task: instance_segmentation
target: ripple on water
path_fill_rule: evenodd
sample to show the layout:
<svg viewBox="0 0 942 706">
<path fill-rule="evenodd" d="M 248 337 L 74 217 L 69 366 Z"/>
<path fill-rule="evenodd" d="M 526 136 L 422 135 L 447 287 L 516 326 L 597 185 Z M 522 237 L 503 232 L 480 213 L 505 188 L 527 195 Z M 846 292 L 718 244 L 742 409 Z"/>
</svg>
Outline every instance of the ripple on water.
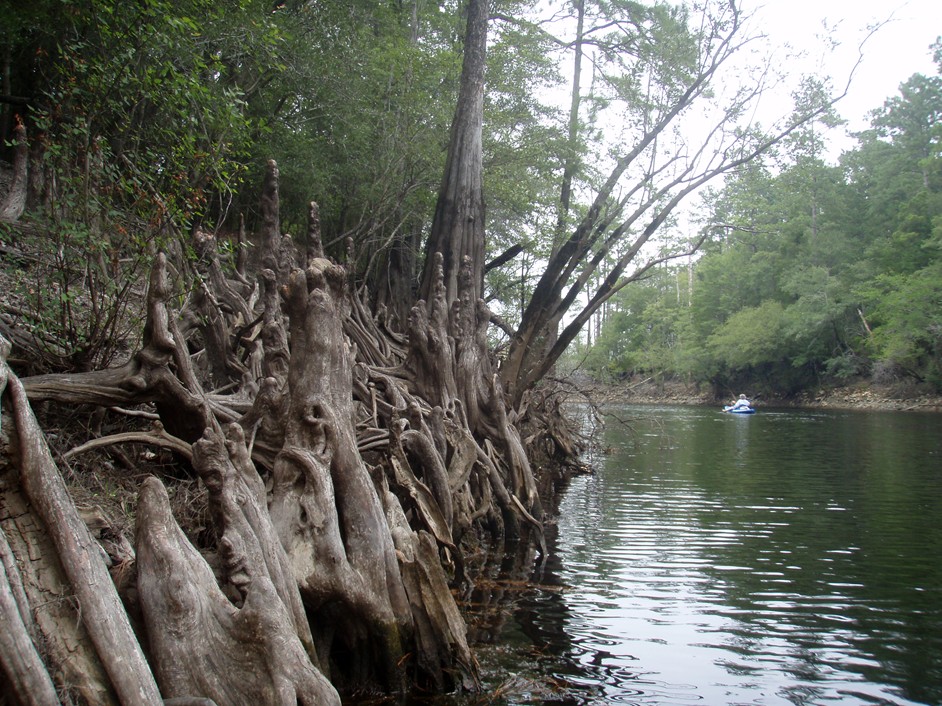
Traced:
<svg viewBox="0 0 942 706">
<path fill-rule="evenodd" d="M 942 481 L 938 469 L 918 464 L 939 457 L 942 419 L 908 428 L 898 417 L 785 412 L 731 420 L 703 411 L 640 408 L 637 435 L 629 441 L 611 438 L 616 453 L 592 476 L 575 480 L 564 497 L 559 520 L 559 581 L 571 588 L 549 604 L 536 595 L 532 612 L 544 650 L 541 665 L 576 686 L 572 703 L 713 704 L 942 703 Z M 646 431 L 644 415 L 657 414 Z"/>
</svg>

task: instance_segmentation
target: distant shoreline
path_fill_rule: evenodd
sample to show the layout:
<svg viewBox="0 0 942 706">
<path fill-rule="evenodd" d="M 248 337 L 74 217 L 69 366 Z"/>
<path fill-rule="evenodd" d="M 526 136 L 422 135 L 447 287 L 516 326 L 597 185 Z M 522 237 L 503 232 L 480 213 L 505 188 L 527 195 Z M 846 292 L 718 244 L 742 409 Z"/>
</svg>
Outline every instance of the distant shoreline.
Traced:
<svg viewBox="0 0 942 706">
<path fill-rule="evenodd" d="M 851 385 L 807 391 L 793 397 L 769 397 L 744 391 L 754 401 L 757 408 L 774 407 L 849 409 L 884 411 L 905 411 L 942 412 L 942 395 L 922 391 L 912 386 L 880 385 L 860 382 Z M 706 406 L 728 404 L 730 400 L 718 399 L 711 392 L 699 389 L 694 385 L 676 381 L 663 381 L 633 380 L 605 382 L 592 381 L 587 379 L 578 386 L 598 403 L 666 404 Z"/>
</svg>

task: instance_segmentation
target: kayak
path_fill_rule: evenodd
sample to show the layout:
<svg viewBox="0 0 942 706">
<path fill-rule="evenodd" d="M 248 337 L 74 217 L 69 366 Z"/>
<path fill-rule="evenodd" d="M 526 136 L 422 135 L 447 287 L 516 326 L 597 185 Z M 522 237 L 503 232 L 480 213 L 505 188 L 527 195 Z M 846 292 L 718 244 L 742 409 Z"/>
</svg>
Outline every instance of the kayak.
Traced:
<svg viewBox="0 0 942 706">
<path fill-rule="evenodd" d="M 735 408 L 728 406 L 723 408 L 723 412 L 734 414 L 755 414 L 756 410 L 751 407 L 743 407 Z"/>
</svg>

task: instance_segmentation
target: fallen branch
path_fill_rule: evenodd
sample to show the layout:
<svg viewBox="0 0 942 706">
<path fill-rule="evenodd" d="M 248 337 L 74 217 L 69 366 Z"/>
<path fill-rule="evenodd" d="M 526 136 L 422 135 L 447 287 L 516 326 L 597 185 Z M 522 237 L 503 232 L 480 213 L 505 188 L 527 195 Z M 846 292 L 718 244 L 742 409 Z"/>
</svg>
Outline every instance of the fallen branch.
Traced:
<svg viewBox="0 0 942 706">
<path fill-rule="evenodd" d="M 112 445 L 124 443 L 143 443 L 173 450 L 185 457 L 188 461 L 192 461 L 192 445 L 166 432 L 161 423 L 156 421 L 152 432 L 128 432 L 111 435 L 94 439 L 70 450 L 63 454 L 63 459 L 67 460 L 79 454 Z"/>
</svg>

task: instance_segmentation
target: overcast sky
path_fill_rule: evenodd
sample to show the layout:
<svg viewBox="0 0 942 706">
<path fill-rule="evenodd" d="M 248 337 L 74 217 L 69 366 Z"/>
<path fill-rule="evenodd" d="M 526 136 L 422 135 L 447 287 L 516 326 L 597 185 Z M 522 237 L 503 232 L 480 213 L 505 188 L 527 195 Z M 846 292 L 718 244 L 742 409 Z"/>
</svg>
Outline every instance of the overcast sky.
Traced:
<svg viewBox="0 0 942 706">
<path fill-rule="evenodd" d="M 775 46 L 789 45 L 807 52 L 807 69 L 832 75 L 836 81 L 844 81 L 857 56 L 857 47 L 873 24 L 887 22 L 864 45 L 864 57 L 847 97 L 838 106 L 838 111 L 849 121 L 848 130 L 858 130 L 869 125 L 866 115 L 870 110 L 880 107 L 886 99 L 897 94 L 899 85 L 915 73 L 935 75 L 937 71 L 932 60 L 930 46 L 942 32 L 942 0 L 746 0 L 742 6 L 756 8 L 756 24 Z M 828 36 L 839 41 L 841 46 L 824 61 L 825 27 L 835 28 Z"/>
</svg>

